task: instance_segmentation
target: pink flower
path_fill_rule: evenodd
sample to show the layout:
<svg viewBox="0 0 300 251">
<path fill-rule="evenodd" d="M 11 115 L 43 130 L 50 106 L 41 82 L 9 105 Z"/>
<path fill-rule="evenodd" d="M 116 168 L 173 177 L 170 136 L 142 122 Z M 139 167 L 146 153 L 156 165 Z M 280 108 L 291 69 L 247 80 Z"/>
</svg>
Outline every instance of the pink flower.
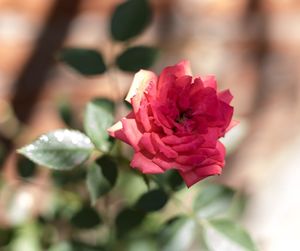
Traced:
<svg viewBox="0 0 300 251">
<path fill-rule="evenodd" d="M 108 130 L 110 135 L 123 141 L 132 146 L 135 152 L 130 165 L 144 173 L 149 174 L 161 173 L 169 169 L 177 169 L 188 187 L 208 176 L 220 174 L 224 165 L 225 149 L 223 145 L 219 140 L 234 124 L 232 120 L 233 107 L 229 105 L 233 97 L 228 90 L 217 92 L 217 84 L 214 76 L 198 77 L 192 77 L 189 62 L 183 61 L 173 66 L 166 67 L 158 77 L 151 71 L 141 70 L 136 74 L 126 99 L 133 106 L 133 111 L 123 118 Z"/>
</svg>

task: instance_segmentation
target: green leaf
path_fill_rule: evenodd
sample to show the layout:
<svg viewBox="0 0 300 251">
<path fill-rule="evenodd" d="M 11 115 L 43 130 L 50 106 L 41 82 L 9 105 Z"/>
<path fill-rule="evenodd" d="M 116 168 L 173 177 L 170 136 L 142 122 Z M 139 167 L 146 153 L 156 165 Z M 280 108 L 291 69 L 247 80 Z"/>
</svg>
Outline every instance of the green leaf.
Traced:
<svg viewBox="0 0 300 251">
<path fill-rule="evenodd" d="M 36 164 L 30 160 L 24 157 L 19 157 L 17 163 L 17 170 L 19 175 L 24 178 L 30 178 L 34 176 L 36 172 Z"/>
<path fill-rule="evenodd" d="M 53 170 L 51 174 L 53 181 L 55 185 L 61 187 L 68 186 L 72 189 L 76 183 L 79 183 L 85 180 L 87 171 L 85 166 L 78 166 L 78 168 L 73 169 L 62 172 L 58 170 Z"/>
<path fill-rule="evenodd" d="M 158 234 L 158 244 L 162 251 L 173 251 L 190 250 L 192 243 L 194 239 L 195 231 L 195 225 L 193 221 L 184 216 L 177 216 L 172 218 L 165 223 L 162 228 Z"/>
<path fill-rule="evenodd" d="M 5 159 L 5 157 L 7 150 L 4 145 L 4 143 L 3 145 L 1 141 L 0 144 L 0 165 L 1 167 Z"/>
<path fill-rule="evenodd" d="M 73 127 L 74 129 L 74 120 L 72 108 L 70 103 L 64 100 L 58 103 L 58 111 L 59 115 L 62 120 L 68 127 Z"/>
<path fill-rule="evenodd" d="M 109 136 L 106 130 L 113 124 L 114 120 L 114 103 L 106 99 L 102 98 L 98 98 L 93 100 L 88 103 L 85 110 L 84 121 L 84 128 L 86 133 L 90 137 L 96 148 L 102 151 L 106 152 L 111 148 L 111 143 L 109 140 Z"/>
<path fill-rule="evenodd" d="M 6 229 L 1 227 L 0 230 L 0 248 L 7 245 L 13 240 L 15 233 L 16 232 L 12 229 L 8 229 L 8 228 Z"/>
<path fill-rule="evenodd" d="M 166 179 L 168 184 L 171 188 L 173 191 L 177 191 L 186 186 L 182 178 L 178 172 L 177 170 L 168 170 L 170 171 L 166 172 L 167 176 Z"/>
<path fill-rule="evenodd" d="M 136 236 L 136 238 L 132 238 L 132 240 L 127 242 L 129 244 L 122 250 L 131 251 L 157 251 L 159 250 L 155 241 L 151 236 L 147 237 L 140 236 Z"/>
<path fill-rule="evenodd" d="M 194 202 L 194 210 L 197 212 L 198 216 L 203 217 L 203 218 L 215 216 L 219 214 L 222 214 L 227 212 L 232 202 L 234 194 L 235 194 L 233 190 L 232 189 L 222 185 L 212 184 L 210 184 L 200 190 Z"/>
<path fill-rule="evenodd" d="M 41 136 L 36 140 L 30 144 L 25 146 L 17 151 L 19 153 L 25 156 L 34 162 L 40 165 L 45 166 L 52 169 L 63 170 L 69 170 L 83 163 L 90 155 L 94 147 L 90 139 L 84 134 L 78 131 L 72 130 L 62 129 L 50 132 Z"/>
<path fill-rule="evenodd" d="M 204 229 L 198 225 L 197 232 L 198 232 L 197 235 L 197 239 L 198 243 L 201 248 L 201 251 L 212 251 L 208 245 L 206 238 Z"/>
<path fill-rule="evenodd" d="M 168 245 L 171 240 L 173 239 L 177 232 L 181 229 L 183 225 L 187 222 L 188 218 L 183 216 L 175 216 L 167 221 L 163 226 L 160 232 L 159 233 L 158 238 L 159 246 L 164 246 Z"/>
<path fill-rule="evenodd" d="M 59 56 L 59 60 L 60 60 L 68 65 L 80 73 L 87 76 L 98 75 L 103 73 L 106 71 L 106 67 L 103 60 L 102 55 L 97 51 L 92 49 L 76 48 L 65 48 L 60 51 Z"/>
<path fill-rule="evenodd" d="M 28 250 L 33 251 L 38 251 L 42 250 L 40 239 L 41 231 L 40 227 L 33 221 L 29 221 L 28 223 L 22 224 L 16 229 L 14 238 L 11 241 L 9 245 L 9 250 L 12 251 Z"/>
<path fill-rule="evenodd" d="M 118 171 L 116 163 L 111 157 L 107 156 L 102 156 L 102 157 L 98 159 L 88 168 L 87 179 L 87 185 L 90 195 L 92 202 L 92 204 L 95 204 L 96 200 L 101 196 L 107 193 L 113 188 L 115 184 L 117 179 Z"/>
<path fill-rule="evenodd" d="M 166 204 L 168 200 L 168 196 L 167 195 L 163 190 L 159 189 L 155 189 L 147 192 L 140 197 L 137 202 L 135 206 L 138 209 L 144 212 L 150 212 L 157 211 L 163 208 Z"/>
<path fill-rule="evenodd" d="M 97 245 L 98 246 L 87 244 L 88 243 L 84 243 L 77 241 L 72 241 L 72 251 L 103 251 L 107 249 L 105 249 L 101 246 Z"/>
<path fill-rule="evenodd" d="M 102 223 L 102 221 L 98 213 L 95 209 L 91 207 L 86 206 L 82 208 L 71 218 L 71 223 L 76 227 L 82 229 L 88 229 L 96 227 Z"/>
<path fill-rule="evenodd" d="M 140 34 L 148 25 L 150 22 L 152 17 L 152 13 L 151 9 L 147 0 L 128 0 L 118 6 L 115 10 L 112 16 L 111 23 L 111 34 L 114 39 L 120 41 L 125 41 Z"/>
<path fill-rule="evenodd" d="M 150 190 L 150 181 L 149 177 L 145 174 L 141 174 L 144 182 L 145 182 L 145 186 L 146 185 L 148 190 Z"/>
<path fill-rule="evenodd" d="M 124 99 L 126 98 L 124 96 L 123 101 L 124 102 L 122 102 L 126 109 L 130 111 L 132 111 L 132 105 Z"/>
<path fill-rule="evenodd" d="M 246 194 L 240 191 L 238 191 L 235 195 L 233 201 L 233 202 L 230 207 L 228 214 L 228 217 L 232 219 L 240 219 L 243 215 L 247 206 L 247 198 Z"/>
<path fill-rule="evenodd" d="M 129 48 L 117 57 L 116 62 L 117 66 L 123 71 L 136 72 L 141 69 L 147 69 L 151 67 L 154 63 L 158 56 L 158 51 L 156 48 L 144 46 L 135 46 L 137 47 L 133 47 Z"/>
<path fill-rule="evenodd" d="M 249 235 L 241 226 L 230 220 L 226 219 L 216 219 L 208 221 L 209 225 L 210 226 L 218 232 L 224 238 L 236 244 L 237 244 L 245 250 L 248 251 L 257 251 L 257 247 L 256 246 Z M 208 236 L 207 241 L 209 243 L 211 242 L 209 237 Z"/>
<path fill-rule="evenodd" d="M 126 234 L 127 234 L 132 230 L 140 225 L 143 221 L 145 217 L 145 213 L 142 212 L 134 209 L 129 208 L 125 208 L 121 211 L 120 211 L 116 218 L 115 225 L 116 225 L 117 233 L 118 237 L 122 237 Z"/>
<path fill-rule="evenodd" d="M 185 187 L 182 177 L 180 175 L 177 170 L 169 170 L 162 174 L 157 174 L 156 176 L 158 179 L 159 185 L 167 184 L 169 188 L 173 191 L 177 191 Z"/>
<path fill-rule="evenodd" d="M 51 247 L 48 251 L 73 251 L 71 244 L 68 242 L 59 242 L 61 243 L 57 243 L 52 246 Z"/>
</svg>

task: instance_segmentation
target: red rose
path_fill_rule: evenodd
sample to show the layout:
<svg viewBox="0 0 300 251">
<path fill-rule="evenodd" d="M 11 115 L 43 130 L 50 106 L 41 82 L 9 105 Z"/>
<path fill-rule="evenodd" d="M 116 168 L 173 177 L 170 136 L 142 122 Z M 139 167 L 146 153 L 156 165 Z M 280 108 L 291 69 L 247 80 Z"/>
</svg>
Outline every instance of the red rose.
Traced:
<svg viewBox="0 0 300 251">
<path fill-rule="evenodd" d="M 220 174 L 224 165 L 225 149 L 223 145 L 218 139 L 235 124 L 232 120 L 233 107 L 229 105 L 233 97 L 228 90 L 217 92 L 216 80 L 213 76 L 201 77 L 192 77 L 189 62 L 183 61 L 173 66 L 166 67 L 158 77 L 153 72 L 141 70 L 136 74 L 126 99 L 133 106 L 133 111 L 123 118 L 108 130 L 110 135 L 123 141 L 132 146 L 135 152 L 130 166 L 138 169 L 144 173 L 154 174 L 161 173 L 169 169 L 177 169 L 188 187 L 208 176 Z"/>
</svg>

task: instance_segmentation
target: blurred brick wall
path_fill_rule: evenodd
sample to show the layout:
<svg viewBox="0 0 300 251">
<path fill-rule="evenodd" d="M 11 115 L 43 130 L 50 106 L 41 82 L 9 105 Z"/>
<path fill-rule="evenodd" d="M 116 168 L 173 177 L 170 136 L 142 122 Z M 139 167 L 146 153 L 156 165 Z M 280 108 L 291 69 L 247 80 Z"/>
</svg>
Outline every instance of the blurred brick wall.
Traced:
<svg viewBox="0 0 300 251">
<path fill-rule="evenodd" d="M 248 0 L 226 1 L 215 0 L 205 1 L 193 0 L 159 1 L 152 1 L 157 13 L 153 24 L 139 41 L 151 44 L 158 44 L 163 50 L 162 56 L 155 68 L 158 72 L 163 65 L 173 63 L 183 58 L 191 60 L 194 71 L 203 74 L 214 73 L 223 87 L 230 87 L 236 95 L 235 103 L 239 114 L 246 115 L 252 112 L 258 99 L 263 93 L 272 91 L 278 88 L 287 88 L 298 80 L 297 70 L 299 54 L 299 5 L 298 1 L 252 1 Z M 44 1 L 32 0 L 25 1 L 9 0 L 0 0 L 0 97 L 10 97 L 13 92 L 13 84 L 32 53 L 37 39 L 49 12 L 55 1 L 51 0 Z M 101 50 L 109 61 L 110 55 L 110 43 L 108 29 L 109 16 L 115 5 L 121 0 L 109 1 L 100 1 L 86 0 L 81 2 L 79 13 L 73 21 L 65 41 L 65 45 L 82 46 L 97 48 Z M 49 74 L 49 87 L 43 96 L 52 99 L 58 89 L 65 90 L 66 94 L 75 93 L 75 100 L 83 104 L 92 96 L 100 93 L 109 94 L 110 90 L 107 78 L 103 77 L 96 79 L 83 79 L 61 67 L 55 67 Z M 91 87 L 82 92 L 82 87 L 87 85 Z M 126 76 L 125 82 L 130 81 L 130 77 Z M 252 4 L 257 7 L 251 9 Z M 124 84 L 124 91 L 128 85 Z"/>
</svg>

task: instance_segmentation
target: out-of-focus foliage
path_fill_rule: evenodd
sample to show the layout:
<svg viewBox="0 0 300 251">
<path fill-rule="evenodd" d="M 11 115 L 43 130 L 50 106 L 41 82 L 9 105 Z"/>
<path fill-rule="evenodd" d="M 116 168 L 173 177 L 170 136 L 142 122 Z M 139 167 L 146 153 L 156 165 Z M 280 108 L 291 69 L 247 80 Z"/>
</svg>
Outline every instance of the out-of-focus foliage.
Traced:
<svg viewBox="0 0 300 251">
<path fill-rule="evenodd" d="M 101 156 L 103 157 L 99 158 L 92 163 L 88 168 L 87 178 L 86 183 L 87 181 L 87 187 L 89 191 L 92 203 L 93 204 L 95 204 L 97 200 L 100 196 L 104 195 L 110 191 L 114 186 L 116 182 L 118 174 L 118 168 L 114 159 L 108 156 Z"/>
<path fill-rule="evenodd" d="M 95 99 L 88 103 L 86 107 L 84 119 L 84 127 L 85 131 L 95 145 L 95 147 L 102 151 L 108 151 L 110 146 L 110 141 L 108 141 L 109 136 L 106 131 L 109 126 L 111 126 L 114 120 L 114 103 L 106 99 Z"/>
<path fill-rule="evenodd" d="M 117 66 L 122 70 L 124 71 L 135 72 L 139 71 L 141 69 L 147 69 L 151 67 L 155 61 L 158 56 L 158 52 L 156 48 L 144 46 L 135 46 L 137 47 L 133 47 L 129 48 L 117 57 L 116 62 Z"/>
<path fill-rule="evenodd" d="M 120 41 L 125 41 L 134 37 L 140 34 L 147 26 L 150 23 L 152 15 L 151 9 L 149 5 L 148 0 L 128 0 L 118 6 L 112 16 L 111 23 L 111 34 L 114 39 Z"/>
<path fill-rule="evenodd" d="M 103 73 L 106 71 L 106 67 L 103 60 L 102 55 L 98 51 L 90 49 L 78 48 L 66 48 L 62 50 L 61 51 L 59 55 L 59 59 L 80 73 L 87 76 L 98 75 Z"/>
</svg>

